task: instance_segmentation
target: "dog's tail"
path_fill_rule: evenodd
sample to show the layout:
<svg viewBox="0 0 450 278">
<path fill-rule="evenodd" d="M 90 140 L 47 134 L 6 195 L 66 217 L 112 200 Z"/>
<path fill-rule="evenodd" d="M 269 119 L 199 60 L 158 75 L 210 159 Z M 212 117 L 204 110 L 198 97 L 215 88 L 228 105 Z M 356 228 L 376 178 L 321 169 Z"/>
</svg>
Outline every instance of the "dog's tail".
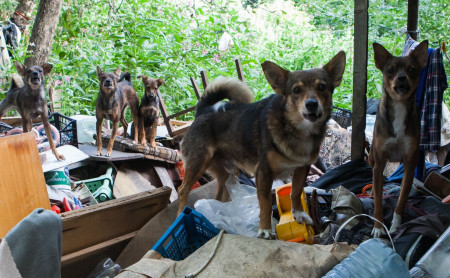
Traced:
<svg viewBox="0 0 450 278">
<path fill-rule="evenodd" d="M 129 72 L 126 72 L 122 73 L 118 81 L 119 82 L 123 82 L 121 81 L 125 80 L 131 83 L 131 74 Z"/>
<path fill-rule="evenodd" d="M 207 86 L 205 93 L 201 97 L 198 103 L 196 113 L 196 117 L 206 112 L 213 111 L 224 110 L 226 103 L 223 103 L 217 106 L 217 103 L 227 98 L 231 103 L 240 103 L 245 104 L 253 102 L 253 95 L 249 87 L 243 82 L 235 78 L 219 77 Z"/>
</svg>

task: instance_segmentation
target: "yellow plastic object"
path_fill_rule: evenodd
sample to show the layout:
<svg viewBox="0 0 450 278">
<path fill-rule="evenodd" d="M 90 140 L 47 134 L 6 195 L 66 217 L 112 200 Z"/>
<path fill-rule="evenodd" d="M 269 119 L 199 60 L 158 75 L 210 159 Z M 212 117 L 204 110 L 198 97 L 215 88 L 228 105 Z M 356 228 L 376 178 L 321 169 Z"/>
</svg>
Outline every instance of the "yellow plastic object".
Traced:
<svg viewBox="0 0 450 278">
<path fill-rule="evenodd" d="M 276 227 L 276 230 L 278 238 L 279 239 L 287 241 L 305 243 L 310 244 L 314 244 L 314 232 L 312 227 L 304 224 L 299 224 L 294 218 L 291 211 L 291 201 L 290 196 L 292 184 L 290 183 L 276 188 L 276 197 L 277 205 L 280 217 L 279 223 Z M 301 202 L 305 212 L 309 214 L 308 207 L 306 201 L 306 195 L 304 190 L 301 195 Z"/>
</svg>

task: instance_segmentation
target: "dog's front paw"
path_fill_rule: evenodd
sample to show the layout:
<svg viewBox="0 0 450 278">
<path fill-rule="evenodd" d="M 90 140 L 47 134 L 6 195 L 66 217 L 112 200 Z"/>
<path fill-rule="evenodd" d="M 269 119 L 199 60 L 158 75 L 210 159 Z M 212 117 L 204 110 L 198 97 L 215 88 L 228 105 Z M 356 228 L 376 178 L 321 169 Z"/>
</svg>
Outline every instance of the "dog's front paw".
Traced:
<svg viewBox="0 0 450 278">
<path fill-rule="evenodd" d="M 385 234 L 385 232 L 383 228 L 378 228 L 374 227 L 371 233 L 371 234 L 374 238 L 378 238 Z"/>
<path fill-rule="evenodd" d="M 96 156 L 102 156 L 102 155 L 101 151 L 97 151 L 96 154 Z"/>
<path fill-rule="evenodd" d="M 295 220 L 300 224 L 304 223 L 307 225 L 313 225 L 313 221 L 311 217 L 304 211 L 293 210 L 292 213 Z"/>
<path fill-rule="evenodd" d="M 112 151 L 108 151 L 105 155 L 106 157 L 110 157 L 112 155 Z"/>
<path fill-rule="evenodd" d="M 55 153 L 55 157 L 56 157 L 58 161 L 65 160 L 65 159 L 64 155 L 56 154 Z"/>
<path fill-rule="evenodd" d="M 266 239 L 269 240 L 276 239 L 276 235 L 269 230 L 267 229 L 259 229 L 257 235 L 258 238 Z"/>
<path fill-rule="evenodd" d="M 396 213 L 394 213 L 393 218 L 389 232 L 390 234 L 396 232 L 398 228 L 401 224 L 402 217 Z"/>
</svg>

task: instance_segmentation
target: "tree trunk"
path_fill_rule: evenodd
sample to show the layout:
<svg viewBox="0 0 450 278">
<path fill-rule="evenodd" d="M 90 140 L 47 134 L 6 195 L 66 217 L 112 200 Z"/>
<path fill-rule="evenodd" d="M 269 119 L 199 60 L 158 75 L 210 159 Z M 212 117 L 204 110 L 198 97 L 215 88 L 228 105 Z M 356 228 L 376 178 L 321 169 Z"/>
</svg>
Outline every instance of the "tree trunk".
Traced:
<svg viewBox="0 0 450 278">
<path fill-rule="evenodd" d="M 29 45 L 28 46 L 28 52 L 31 56 L 25 59 L 25 66 L 40 65 L 47 62 L 52 49 L 52 44 L 59 18 L 63 0 L 41 0 L 39 4 L 35 22 L 32 31 Z"/>
</svg>

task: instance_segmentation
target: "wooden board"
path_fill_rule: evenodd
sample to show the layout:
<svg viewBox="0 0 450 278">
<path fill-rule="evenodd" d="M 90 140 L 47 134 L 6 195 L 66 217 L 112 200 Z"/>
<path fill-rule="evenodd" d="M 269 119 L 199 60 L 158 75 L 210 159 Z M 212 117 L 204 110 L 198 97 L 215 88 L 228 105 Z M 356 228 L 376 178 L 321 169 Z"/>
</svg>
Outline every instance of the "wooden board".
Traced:
<svg viewBox="0 0 450 278">
<path fill-rule="evenodd" d="M 61 277 L 66 278 L 72 278 L 87 277 L 94 269 L 100 261 L 108 257 L 115 261 L 119 255 L 135 235 L 137 231 L 107 241 L 90 247 L 64 256 L 61 259 Z"/>
<path fill-rule="evenodd" d="M 102 156 L 97 156 L 96 154 L 97 148 L 98 147 L 90 144 L 79 144 L 79 149 L 86 153 L 90 158 L 89 157 L 90 160 L 99 161 L 121 161 L 133 159 L 140 159 L 144 158 L 144 154 L 140 153 L 124 152 L 116 150 L 113 149 L 112 154 L 109 158 L 105 156 L 106 152 L 106 148 L 102 148 Z"/>
<path fill-rule="evenodd" d="M 130 233 L 139 230 L 144 224 L 169 203 L 170 188 L 162 187 L 157 189 L 119 199 L 112 200 L 89 207 L 67 212 L 61 214 L 63 230 L 62 243 L 62 254 L 63 256 Z"/>
<path fill-rule="evenodd" d="M 154 168 L 163 186 L 170 188 L 172 191 L 170 197 L 170 202 L 173 202 L 178 199 L 178 196 L 177 191 L 170 177 L 166 168 L 158 166 L 155 166 Z"/>
<path fill-rule="evenodd" d="M 113 187 L 113 194 L 116 198 L 120 198 L 147 191 L 152 190 L 157 188 L 151 184 L 151 183 L 138 172 L 132 168 L 127 163 L 123 163 L 120 167 L 115 179 Z"/>
<path fill-rule="evenodd" d="M 5 236 L 9 230 L 35 209 L 38 208 L 50 209 L 50 205 L 44 177 L 35 138 L 34 133 L 27 133 L 0 138 L 0 213 L 0 237 Z"/>
</svg>

